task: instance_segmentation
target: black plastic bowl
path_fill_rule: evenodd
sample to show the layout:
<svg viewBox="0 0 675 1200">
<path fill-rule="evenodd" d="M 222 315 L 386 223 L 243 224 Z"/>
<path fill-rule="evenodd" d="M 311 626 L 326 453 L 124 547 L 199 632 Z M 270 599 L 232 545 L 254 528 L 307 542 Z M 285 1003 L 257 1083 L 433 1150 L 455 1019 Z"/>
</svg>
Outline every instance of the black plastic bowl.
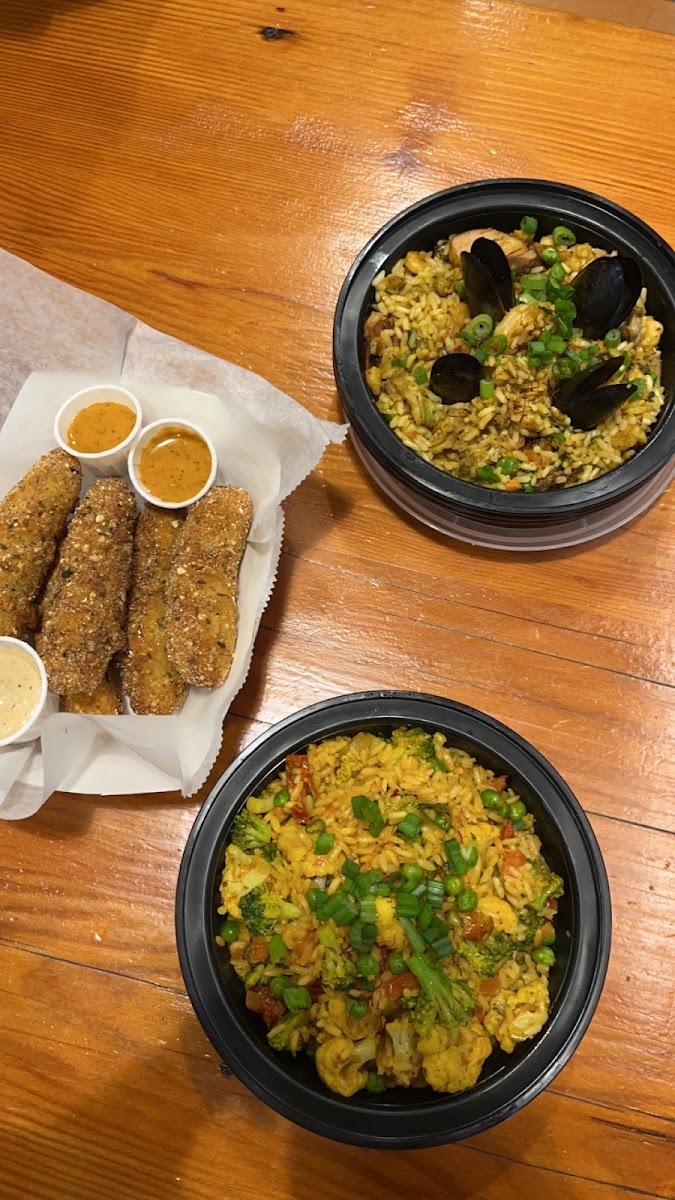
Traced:
<svg viewBox="0 0 675 1200">
<path fill-rule="evenodd" d="M 348 695 L 319 703 L 279 723 L 254 742 L 222 776 L 199 813 L 187 843 L 179 875 L 176 908 L 178 954 L 187 990 L 203 1029 L 224 1061 L 261 1100 L 299 1125 L 333 1139 L 371 1148 L 417 1148 L 452 1142 L 483 1131 L 518 1111 L 552 1081 L 577 1047 L 593 1015 L 603 985 L 610 950 L 611 920 L 609 889 L 600 850 L 584 813 L 568 787 L 547 761 L 523 739 L 487 715 L 447 699 L 415 693 L 385 691 Z M 362 1092 L 345 1100 L 323 1086 L 310 1059 L 301 1054 L 296 1058 L 269 1050 L 261 1018 L 245 1009 L 243 985 L 228 962 L 227 952 L 216 947 L 218 884 L 232 821 L 249 796 L 258 792 L 282 769 L 286 754 L 304 750 L 310 742 L 363 730 L 387 732 L 401 724 L 446 732 L 450 744 L 464 748 L 485 766 L 505 774 L 534 814 L 547 860 L 566 882 L 557 922 L 556 965 L 551 974 L 552 1005 L 549 1022 L 533 1040 L 520 1045 L 511 1056 L 497 1051 L 488 1059 L 476 1087 L 454 1096 L 437 1094 L 430 1089 L 391 1089 L 379 1097 Z"/>
<path fill-rule="evenodd" d="M 549 525 L 578 518 L 625 498 L 662 469 L 673 456 L 675 445 L 675 253 L 657 233 L 628 211 L 588 191 L 541 180 L 508 179 L 476 182 L 439 192 L 405 210 L 386 224 L 364 247 L 349 271 L 338 299 L 334 324 L 334 370 L 342 404 L 356 436 L 378 463 L 413 491 L 461 515 L 500 524 Z M 558 223 L 570 227 L 580 241 L 626 253 L 639 261 L 648 291 L 648 312 L 663 323 L 662 356 L 666 402 L 647 442 L 628 462 L 592 481 L 556 491 L 528 494 L 499 491 L 458 480 L 428 463 L 401 442 L 379 413 L 364 378 L 366 344 L 362 326 L 374 300 L 373 280 L 382 269 L 388 270 L 410 249 L 431 250 L 439 239 L 470 228 L 493 226 L 508 232 L 518 227 L 523 214 L 537 217 L 540 234 L 550 233 Z"/>
</svg>

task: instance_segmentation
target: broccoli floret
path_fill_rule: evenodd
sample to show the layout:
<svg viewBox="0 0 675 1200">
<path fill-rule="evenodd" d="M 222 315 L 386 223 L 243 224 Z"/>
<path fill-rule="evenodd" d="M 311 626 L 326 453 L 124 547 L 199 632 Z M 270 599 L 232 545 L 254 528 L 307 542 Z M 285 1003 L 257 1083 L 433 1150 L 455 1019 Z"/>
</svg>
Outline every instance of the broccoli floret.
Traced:
<svg viewBox="0 0 675 1200">
<path fill-rule="evenodd" d="M 532 865 L 532 872 L 542 880 L 542 892 L 530 903 L 530 907 L 536 912 L 541 912 L 551 898 L 556 898 L 564 895 L 564 886 L 562 878 L 551 871 L 543 860 L 537 860 Z"/>
<path fill-rule="evenodd" d="M 518 919 L 524 927 L 525 931 L 523 936 L 518 939 L 518 944 L 526 948 L 532 945 L 537 932 L 545 922 L 545 918 L 532 910 L 523 912 Z"/>
<path fill-rule="evenodd" d="M 347 990 L 352 986 L 357 975 L 356 965 L 351 959 L 332 947 L 326 947 L 324 951 L 320 974 L 324 988 L 341 991 Z"/>
<path fill-rule="evenodd" d="M 472 969 L 485 978 L 490 978 L 494 976 L 501 965 L 512 953 L 516 945 L 505 933 L 501 932 L 491 936 L 484 941 L 478 943 L 467 941 L 463 941 L 458 948 L 460 953 Z"/>
<path fill-rule="evenodd" d="M 302 910 L 297 906 L 283 899 L 262 884 L 243 895 L 240 900 L 240 908 L 243 920 L 251 933 L 261 936 L 270 936 L 275 932 L 276 924 L 281 920 L 292 920 L 302 916 Z"/>
<path fill-rule="evenodd" d="M 278 857 L 279 853 L 276 843 L 270 842 L 268 844 L 261 847 L 260 850 L 261 855 L 267 862 L 273 862 Z"/>
<path fill-rule="evenodd" d="M 270 843 L 272 832 L 270 826 L 257 815 L 245 809 L 236 816 L 234 823 L 230 842 L 246 851 L 250 851 L 266 846 Z"/>
<path fill-rule="evenodd" d="M 423 991 L 413 1000 L 410 1013 L 412 1022 L 415 1029 L 418 1033 L 423 1033 L 429 1030 L 437 1021 L 437 1012 L 435 1004 L 427 996 Z"/>
<path fill-rule="evenodd" d="M 305 1012 L 288 1013 L 274 1026 L 267 1032 L 267 1039 L 271 1047 L 277 1051 L 287 1051 L 295 1053 L 290 1046 L 290 1039 L 293 1032 L 303 1027 L 307 1019 Z"/>
<path fill-rule="evenodd" d="M 424 995 L 434 1007 L 437 1021 L 448 1027 L 467 1024 L 474 1010 L 474 1005 L 470 990 L 462 981 L 449 979 L 438 961 L 431 958 L 426 952 L 426 943 L 408 917 L 400 919 L 414 953 L 407 961 L 407 965 L 418 981 Z"/>
</svg>

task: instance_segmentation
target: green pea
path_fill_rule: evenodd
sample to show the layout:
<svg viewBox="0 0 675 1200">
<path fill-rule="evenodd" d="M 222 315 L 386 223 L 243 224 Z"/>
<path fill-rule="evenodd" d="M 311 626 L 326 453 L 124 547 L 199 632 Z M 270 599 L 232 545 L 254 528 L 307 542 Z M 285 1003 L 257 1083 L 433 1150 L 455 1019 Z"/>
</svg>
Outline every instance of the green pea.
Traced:
<svg viewBox="0 0 675 1200">
<path fill-rule="evenodd" d="M 495 789 L 487 788 L 480 792 L 481 799 L 485 808 L 496 811 L 500 808 L 503 802 L 500 794 Z"/>
<path fill-rule="evenodd" d="M 350 1016 L 355 1019 L 361 1019 L 367 1014 L 369 1006 L 366 1001 L 353 999 L 348 1001 L 347 1008 Z"/>
<path fill-rule="evenodd" d="M 273 801 L 273 807 L 275 808 L 284 806 L 290 799 L 290 791 L 286 788 L 282 788 L 275 794 Z"/>
<path fill-rule="evenodd" d="M 446 894 L 452 896 L 458 896 L 462 889 L 462 882 L 460 877 L 453 875 L 447 875 L 443 877 L 443 885 Z"/>
<path fill-rule="evenodd" d="M 519 800 L 510 804 L 509 809 L 509 816 L 512 821 L 513 822 L 521 820 L 525 817 L 527 810 L 525 804 Z"/>
<path fill-rule="evenodd" d="M 477 468 L 476 473 L 477 478 L 491 482 L 499 482 L 499 476 L 496 470 L 491 465 L 483 465 Z"/>
<path fill-rule="evenodd" d="M 554 945 L 556 936 L 553 930 L 542 938 L 541 945 L 546 946 Z"/>
<path fill-rule="evenodd" d="M 359 974 L 365 976 L 366 978 L 376 976 L 379 972 L 380 968 L 377 960 L 373 955 L 367 954 L 362 954 L 357 961 L 357 970 Z"/>
<path fill-rule="evenodd" d="M 476 892 L 471 888 L 465 888 L 458 894 L 456 901 L 458 909 L 462 912 L 468 912 L 472 911 L 477 907 L 478 899 Z"/>
<path fill-rule="evenodd" d="M 229 919 L 223 923 L 218 934 L 226 944 L 231 944 L 236 941 L 239 935 L 240 927 L 240 922 L 233 919 Z"/>
<path fill-rule="evenodd" d="M 373 1094 L 379 1094 L 385 1091 L 386 1085 L 382 1076 L 373 1071 L 369 1071 L 367 1076 L 366 1089 Z"/>
<path fill-rule="evenodd" d="M 553 951 L 549 946 L 542 945 L 531 951 L 531 956 L 534 962 L 540 965 L 552 966 L 555 962 L 555 955 Z"/>
<path fill-rule="evenodd" d="M 510 477 L 516 475 L 520 467 L 520 463 L 514 456 L 507 456 L 501 459 L 500 459 L 497 465 L 501 474 Z"/>
<path fill-rule="evenodd" d="M 394 951 L 388 956 L 387 965 L 392 974 L 398 975 L 406 973 L 408 969 L 405 959 L 402 953 L 398 951 Z"/>
<path fill-rule="evenodd" d="M 415 863 L 405 863 L 401 869 L 401 873 L 408 882 L 418 883 L 422 879 L 423 873 L 422 867 Z"/>
</svg>

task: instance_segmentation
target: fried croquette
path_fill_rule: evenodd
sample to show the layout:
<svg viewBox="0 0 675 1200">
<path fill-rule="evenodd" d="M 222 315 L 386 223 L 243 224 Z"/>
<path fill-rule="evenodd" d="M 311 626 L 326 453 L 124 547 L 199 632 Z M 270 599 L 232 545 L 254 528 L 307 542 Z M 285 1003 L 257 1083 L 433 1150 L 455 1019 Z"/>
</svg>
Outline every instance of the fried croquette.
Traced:
<svg viewBox="0 0 675 1200">
<path fill-rule="evenodd" d="M 230 672 L 236 643 L 238 619 L 237 608 L 238 574 L 252 518 L 252 500 L 244 490 L 233 486 L 217 486 L 191 508 L 177 540 L 168 582 L 166 635 L 169 658 L 187 682 L 198 687 L 213 687 L 222 684 Z"/>
<path fill-rule="evenodd" d="M 61 696 L 59 700 L 59 708 L 61 712 L 99 715 L 120 715 L 124 713 L 124 705 L 117 679 L 110 667 L 100 683 L 91 694 L 77 693 Z"/>
<path fill-rule="evenodd" d="M 24 638 L 35 625 L 37 617 L 36 600 L 56 553 L 58 542 L 65 532 L 68 518 L 76 505 L 82 482 L 80 463 L 61 449 L 54 449 L 40 458 L 0 502 L 0 635 Z"/>
</svg>

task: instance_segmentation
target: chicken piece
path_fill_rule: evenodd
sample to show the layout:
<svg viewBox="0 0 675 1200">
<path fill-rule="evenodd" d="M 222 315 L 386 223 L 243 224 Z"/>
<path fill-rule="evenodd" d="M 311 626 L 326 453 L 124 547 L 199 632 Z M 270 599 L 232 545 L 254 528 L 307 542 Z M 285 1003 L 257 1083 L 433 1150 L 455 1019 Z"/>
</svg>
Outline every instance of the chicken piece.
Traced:
<svg viewBox="0 0 675 1200">
<path fill-rule="evenodd" d="M 396 1084 L 409 1087 L 419 1073 L 422 1062 L 422 1055 L 418 1052 L 416 1035 L 408 1016 L 404 1015 L 386 1024 L 379 1043 L 376 1062 L 379 1073 L 390 1077 Z"/>
<path fill-rule="evenodd" d="M 663 325 L 653 317 L 649 316 L 643 316 L 639 322 L 639 328 L 636 343 L 643 354 L 653 353 L 658 347 L 663 331 Z"/>
<path fill-rule="evenodd" d="M 494 329 L 494 335 L 504 335 L 507 339 L 507 346 L 510 353 L 514 353 L 522 349 L 542 331 L 546 329 L 553 331 L 556 325 L 556 315 L 551 307 L 546 307 L 538 303 L 520 304 L 510 309 Z"/>
<path fill-rule="evenodd" d="M 79 693 L 92 694 L 102 681 L 112 656 L 124 643 L 123 628 L 136 509 L 133 494 L 121 478 L 104 478 L 93 484 L 76 510 L 60 550 L 58 568 L 48 587 L 48 598 L 42 609 L 42 626 L 35 643 L 44 663 L 51 689 L 61 696 Z"/>
<path fill-rule="evenodd" d="M 547 984 L 544 979 L 539 979 L 531 983 L 523 986 L 515 992 L 500 993 L 492 1003 L 485 1018 L 484 1026 L 488 1033 L 495 1037 L 502 1049 L 509 1053 L 513 1051 L 516 1045 L 535 1036 L 542 1028 L 548 1018 L 549 994 Z"/>
<path fill-rule="evenodd" d="M 63 712 L 98 715 L 122 715 L 124 711 L 124 706 L 118 683 L 113 671 L 109 668 L 100 684 L 91 694 L 79 693 L 60 696 L 59 709 Z"/>
<path fill-rule="evenodd" d="M 0 502 L 0 635 L 25 639 L 27 633 L 36 623 L 37 614 L 35 602 L 56 554 L 58 542 L 65 532 L 68 517 L 75 507 L 81 487 L 82 473 L 78 460 L 58 448 L 39 459 Z"/>
<path fill-rule="evenodd" d="M 369 353 L 378 357 L 381 356 L 388 343 L 382 336 L 384 330 L 390 330 L 394 328 L 395 322 L 392 316 L 373 310 L 364 323 L 364 334 L 369 340 Z"/>
<path fill-rule="evenodd" d="M 503 932 L 510 935 L 516 932 L 518 919 L 513 907 L 506 901 L 496 896 L 487 896 L 479 899 L 477 907 L 478 911 L 492 918 L 495 932 Z"/>
<path fill-rule="evenodd" d="M 199 687 L 214 687 L 223 684 L 230 671 L 236 646 L 238 617 L 237 608 L 238 575 L 252 519 L 253 508 L 250 496 L 242 489 L 232 486 L 217 486 L 191 508 L 177 539 L 167 588 L 166 645 L 169 658 L 186 682 Z"/>
<path fill-rule="evenodd" d="M 492 1051 L 492 1044 L 477 1020 L 473 1019 L 468 1025 L 452 1030 L 436 1024 L 418 1039 L 418 1048 L 422 1055 L 422 1068 L 428 1084 L 436 1091 L 454 1093 L 472 1087 L 477 1082 L 484 1062 Z"/>
<path fill-rule="evenodd" d="M 375 1059 L 377 1043 L 375 1038 L 366 1038 L 356 1042 L 344 1037 L 333 1037 L 318 1046 L 315 1059 L 317 1071 L 323 1082 L 333 1091 L 348 1098 L 365 1086 L 368 1073 L 366 1064 Z"/>
<path fill-rule="evenodd" d="M 617 430 L 616 434 L 609 439 L 616 450 L 622 453 L 624 453 L 636 446 L 645 444 L 647 441 L 647 431 L 640 426 L 636 427 L 628 427 Z"/>
<path fill-rule="evenodd" d="M 384 945 L 393 950 L 402 950 L 406 945 L 407 941 L 405 931 L 396 916 L 396 904 L 394 899 L 377 896 L 375 902 L 377 917 L 377 939 L 379 944 Z"/>
<path fill-rule="evenodd" d="M 126 628 L 126 647 L 121 657 L 122 684 L 136 714 L 172 714 L 181 706 L 187 693 L 187 685 L 167 656 L 166 643 L 166 589 L 173 551 L 183 523 L 184 515 L 175 511 L 147 506 L 138 519 L 135 533 Z"/>
<path fill-rule="evenodd" d="M 470 251 L 474 241 L 481 237 L 493 240 L 500 245 L 506 256 L 510 266 L 520 273 L 525 273 L 540 265 L 540 259 L 534 244 L 524 242 L 517 237 L 492 228 L 474 229 L 455 235 L 448 240 L 448 255 L 454 266 L 461 266 L 461 252 Z"/>
</svg>

